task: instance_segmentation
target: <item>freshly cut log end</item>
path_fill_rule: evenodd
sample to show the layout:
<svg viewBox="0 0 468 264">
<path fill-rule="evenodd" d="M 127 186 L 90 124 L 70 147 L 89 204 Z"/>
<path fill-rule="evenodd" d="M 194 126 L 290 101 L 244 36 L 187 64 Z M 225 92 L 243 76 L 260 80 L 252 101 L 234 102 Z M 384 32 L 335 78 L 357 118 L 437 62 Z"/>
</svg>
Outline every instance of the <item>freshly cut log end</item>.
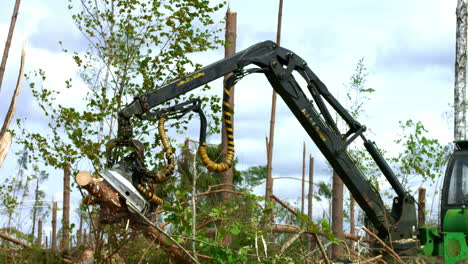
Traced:
<svg viewBox="0 0 468 264">
<path fill-rule="evenodd" d="M 92 179 L 92 175 L 89 172 L 85 171 L 80 171 L 76 176 L 76 180 L 77 184 L 81 186 L 85 186 L 89 184 L 90 183 Z"/>
<path fill-rule="evenodd" d="M 127 211 L 126 206 L 122 199 L 116 191 L 101 178 L 95 176 L 90 173 L 85 171 L 80 171 L 75 177 L 77 184 L 82 188 L 88 191 L 90 193 L 85 198 L 83 202 L 90 204 L 98 204 L 102 206 L 110 209 L 114 212 L 123 211 Z"/>
</svg>

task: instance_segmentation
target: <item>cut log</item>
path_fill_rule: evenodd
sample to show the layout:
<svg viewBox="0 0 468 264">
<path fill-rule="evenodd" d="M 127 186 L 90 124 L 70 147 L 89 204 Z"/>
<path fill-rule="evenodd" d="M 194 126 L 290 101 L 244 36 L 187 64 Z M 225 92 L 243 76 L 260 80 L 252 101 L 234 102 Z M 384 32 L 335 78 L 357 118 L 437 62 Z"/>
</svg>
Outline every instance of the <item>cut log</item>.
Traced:
<svg viewBox="0 0 468 264">
<path fill-rule="evenodd" d="M 140 232 L 148 239 L 159 245 L 177 260 L 183 263 L 190 263 L 192 262 L 184 253 L 181 249 L 166 240 L 165 236 L 155 228 L 151 226 L 142 224 L 142 219 L 130 212 L 127 207 L 124 199 L 109 185 L 101 178 L 95 176 L 87 172 L 82 171 L 77 174 L 75 178 L 78 185 L 89 192 L 96 204 L 101 205 L 100 216 L 100 222 L 106 224 L 124 222 L 128 221 L 131 228 Z"/>
</svg>

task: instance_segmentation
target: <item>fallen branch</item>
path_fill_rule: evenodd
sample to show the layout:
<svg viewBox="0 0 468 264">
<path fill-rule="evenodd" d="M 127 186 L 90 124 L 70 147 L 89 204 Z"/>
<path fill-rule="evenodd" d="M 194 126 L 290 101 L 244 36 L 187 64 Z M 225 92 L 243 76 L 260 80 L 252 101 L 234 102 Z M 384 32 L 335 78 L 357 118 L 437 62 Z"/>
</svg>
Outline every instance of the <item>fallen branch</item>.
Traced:
<svg viewBox="0 0 468 264">
<path fill-rule="evenodd" d="M 31 248 L 31 245 L 25 243 L 15 238 L 3 233 L 0 233 L 0 237 L 13 243 L 21 246 L 25 248 Z M 67 259 L 63 258 L 63 261 L 66 263 L 73 263 L 72 261 Z"/>
<path fill-rule="evenodd" d="M 374 263 L 377 261 L 382 259 L 382 255 L 378 255 L 378 256 L 365 260 L 360 262 L 361 264 Z"/>
<path fill-rule="evenodd" d="M 4 239 L 14 243 L 18 245 L 22 246 L 26 248 L 31 248 L 31 246 L 21 241 L 6 234 L 2 233 L 0 233 L 0 237 Z"/>
<path fill-rule="evenodd" d="M 294 226 L 277 224 L 274 224 L 269 227 L 275 232 L 295 233 L 302 231 L 299 227 Z M 345 233 L 344 234 L 345 238 L 350 240 L 357 241 L 361 240 L 361 241 L 369 243 L 371 242 L 370 239 L 366 238 L 356 235 Z M 326 235 L 323 231 L 318 231 L 317 234 L 323 237 L 327 236 Z M 312 232 L 306 232 L 304 233 L 310 234 L 314 233 Z"/>
<path fill-rule="evenodd" d="M 210 224 L 214 222 L 220 221 L 224 220 L 221 218 L 212 218 L 214 219 L 210 219 L 201 224 L 197 227 L 197 231 L 198 231 L 202 229 Z"/>
<path fill-rule="evenodd" d="M 401 264 L 405 264 L 404 263 L 402 260 L 394 250 L 389 247 L 376 235 L 370 231 L 366 228 L 365 227 L 361 227 L 361 229 L 378 241 L 383 247 L 397 263 Z"/>
<path fill-rule="evenodd" d="M 293 214 L 297 216 L 297 214 L 296 210 L 295 210 L 283 201 L 276 196 L 277 195 L 271 194 L 271 197 L 277 202 Z"/>
<path fill-rule="evenodd" d="M 300 236 L 307 230 L 303 229 L 302 229 L 291 238 L 291 239 L 284 243 L 280 250 L 280 251 L 283 255 L 284 253 Z"/>
<path fill-rule="evenodd" d="M 326 264 L 330 264 L 330 262 L 325 251 L 323 246 L 321 242 L 316 233 L 313 233 L 313 235 L 315 239 L 316 240 L 322 255 L 324 259 Z"/>
</svg>

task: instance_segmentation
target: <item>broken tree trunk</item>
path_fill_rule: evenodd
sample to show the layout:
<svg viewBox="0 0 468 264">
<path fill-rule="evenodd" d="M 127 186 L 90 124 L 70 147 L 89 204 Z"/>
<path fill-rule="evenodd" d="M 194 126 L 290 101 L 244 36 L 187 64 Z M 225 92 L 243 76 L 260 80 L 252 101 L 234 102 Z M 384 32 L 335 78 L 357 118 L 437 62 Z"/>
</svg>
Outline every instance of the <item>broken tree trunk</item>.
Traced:
<svg viewBox="0 0 468 264">
<path fill-rule="evenodd" d="M 272 201 L 273 188 L 272 169 L 272 160 L 274 140 L 274 131 L 276 112 L 276 107 L 277 95 L 274 90 L 272 93 L 272 103 L 270 125 L 269 138 L 268 142 L 267 153 L 267 173 L 266 184 L 265 201 Z M 276 43 L 278 46 L 280 45 L 281 33 L 282 16 L 283 0 L 279 0 L 278 18 Z M 272 209 L 270 216 L 270 221 L 274 223 L 274 213 Z"/>
<path fill-rule="evenodd" d="M 57 240 L 56 236 L 57 232 L 57 210 L 58 208 L 57 201 L 53 201 L 52 216 L 52 229 L 51 242 L 51 246 L 52 250 L 56 250 L 57 248 Z"/>
<path fill-rule="evenodd" d="M 333 188 L 332 193 L 333 191 L 332 197 L 333 195 L 332 202 L 332 230 L 333 234 L 337 239 L 342 240 L 344 239 L 343 232 L 343 183 L 341 179 L 337 173 L 333 170 Z M 342 243 L 332 244 L 331 257 L 332 259 L 341 257 L 344 253 L 344 249 Z"/>
<path fill-rule="evenodd" d="M 419 188 L 418 191 L 418 226 L 420 227 L 424 227 L 425 223 L 425 217 L 426 199 L 426 189 L 424 188 Z"/>
<path fill-rule="evenodd" d="M 355 201 L 351 193 L 350 194 L 350 234 L 355 234 Z M 351 247 L 354 251 L 354 244 L 355 243 L 351 242 Z"/>
<path fill-rule="evenodd" d="M 68 252 L 69 247 L 70 229 L 69 231 L 70 219 L 70 175 L 71 173 L 70 164 L 66 163 L 64 167 L 64 177 L 63 200 L 63 206 L 62 229 L 62 243 L 61 248 L 63 252 Z"/>
<path fill-rule="evenodd" d="M 236 38 L 237 16 L 237 12 L 231 12 L 228 7 L 226 14 L 226 24 L 225 39 L 226 43 L 225 50 L 225 57 L 229 57 L 234 55 L 236 51 Z M 227 170 L 221 174 L 221 183 L 226 184 L 224 188 L 228 190 L 232 190 L 233 178 L 233 169 L 232 167 Z M 224 160 L 226 159 L 228 152 L 228 134 L 227 129 L 224 121 L 222 124 L 222 149 L 221 154 Z M 230 88 L 230 94 L 228 102 L 232 110 L 234 110 L 234 86 Z M 232 240 L 232 234 L 227 234 L 223 239 L 222 244 L 226 247 L 230 247 Z M 229 202 L 232 198 L 231 193 L 227 192 L 220 193 L 222 202 Z M 227 87 L 226 86 L 227 81 L 232 74 L 232 72 L 224 76 L 223 87 Z M 231 116 L 231 125 L 234 129 L 234 121 Z"/>
<path fill-rule="evenodd" d="M 303 146 L 303 152 L 302 169 L 302 185 L 301 202 L 301 214 L 304 214 L 305 193 L 305 180 L 306 162 L 306 146 L 304 141 Z"/>
<path fill-rule="evenodd" d="M 12 136 L 10 132 L 6 131 L 3 136 L 0 136 L 0 168 L 1 168 L 12 142 Z"/>
<path fill-rule="evenodd" d="M 0 131 L 0 167 L 1 167 L 9 148 L 11 144 L 11 134 L 7 131 L 12 120 L 16 109 L 16 104 L 17 98 L 21 89 L 21 82 L 24 71 L 25 54 L 25 50 L 23 46 L 21 58 L 21 62 L 15 90 L 12 96 L 9 108 L 4 120 L 3 125 Z"/>
<path fill-rule="evenodd" d="M 75 177 L 77 184 L 82 188 L 88 191 L 89 195 L 83 199 L 83 202 L 89 204 L 99 204 L 101 208 L 99 221 L 104 224 L 128 222 L 130 227 L 141 232 L 147 238 L 156 244 L 160 245 L 175 259 L 184 263 L 191 263 L 191 260 L 186 256 L 182 250 L 175 245 L 167 241 L 163 234 L 155 228 L 151 226 L 141 224 L 141 219 L 140 219 L 129 211 L 125 203 L 124 199 L 120 197 L 118 193 L 102 179 L 90 174 L 89 172 L 80 172 Z"/>
<path fill-rule="evenodd" d="M 309 165 L 309 178 L 308 197 L 308 220 L 312 222 L 313 216 L 313 209 L 312 205 L 313 201 L 313 177 L 314 163 L 314 159 L 311 154 L 310 156 Z M 309 234 L 308 241 L 309 250 L 313 250 L 315 247 L 316 242 L 315 244 L 314 236 L 310 235 Z"/>
<path fill-rule="evenodd" d="M 80 214 L 80 217 L 79 228 L 77 232 L 77 246 L 80 246 L 82 244 L 82 240 L 83 224 L 83 215 Z"/>
<path fill-rule="evenodd" d="M 42 220 L 40 217 L 38 220 L 38 226 L 37 243 L 38 247 L 42 247 Z"/>
<path fill-rule="evenodd" d="M 236 51 L 236 30 L 237 12 L 231 12 L 228 7 L 226 14 L 226 24 L 225 39 L 226 43 L 225 50 L 225 57 L 229 57 L 234 55 Z M 233 171 L 232 167 L 227 170 L 221 174 L 221 183 L 226 184 L 226 189 L 232 190 L 233 176 Z M 228 152 L 228 143 L 227 132 L 224 121 L 222 124 L 222 149 L 221 154 L 224 161 Z M 234 87 L 230 87 L 230 95 L 228 103 L 229 103 L 232 109 L 234 109 Z M 231 200 L 231 194 L 227 192 L 222 192 L 221 197 L 222 201 L 225 202 Z M 223 87 L 225 87 L 227 81 L 232 74 L 232 72 L 224 76 L 224 83 Z M 235 120 L 231 119 L 232 127 L 234 126 L 234 121 Z"/>
</svg>

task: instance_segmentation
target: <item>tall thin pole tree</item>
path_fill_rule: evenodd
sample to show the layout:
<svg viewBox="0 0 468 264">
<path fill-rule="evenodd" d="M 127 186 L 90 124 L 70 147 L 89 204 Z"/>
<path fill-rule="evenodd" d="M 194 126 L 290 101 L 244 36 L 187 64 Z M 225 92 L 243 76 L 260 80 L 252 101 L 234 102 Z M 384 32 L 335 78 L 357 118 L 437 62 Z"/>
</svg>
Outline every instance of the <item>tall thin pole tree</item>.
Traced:
<svg viewBox="0 0 468 264">
<path fill-rule="evenodd" d="M 267 171 L 266 188 L 265 201 L 271 201 L 272 199 L 273 189 L 272 168 L 273 144 L 274 142 L 274 131 L 276 112 L 276 105 L 277 95 L 275 91 L 273 91 L 272 96 L 272 102 L 271 115 L 269 136 L 268 140 L 267 149 Z M 283 0 L 280 0 L 279 3 L 278 18 L 277 29 L 276 44 L 280 46 L 281 34 L 282 14 L 283 4 Z M 273 210 L 270 216 L 270 222 L 274 220 Z"/>
<path fill-rule="evenodd" d="M 9 30 L 3 53 L 2 59 L 0 65 L 0 91 L 2 85 L 4 73 L 5 73 L 6 65 L 11 44 L 18 14 L 19 12 L 19 7 L 21 2 L 20 0 L 16 0 L 9 28 Z"/>
<path fill-rule="evenodd" d="M 226 13 L 226 23 L 225 40 L 226 44 L 225 49 L 225 57 L 229 57 L 235 54 L 236 50 L 236 36 L 237 16 L 237 12 L 231 12 L 229 8 Z M 232 188 L 231 184 L 233 183 L 233 169 L 231 168 L 221 174 L 221 183 L 226 184 L 223 188 L 226 189 L 231 190 Z M 228 152 L 228 141 L 226 128 L 224 122 L 222 124 L 222 155 L 224 160 Z M 229 102 L 231 109 L 234 109 L 234 87 L 231 87 L 230 93 Z M 231 197 L 230 193 L 226 192 L 220 194 L 223 201 L 228 201 Z M 232 74 L 231 72 L 224 77 L 224 85 Z M 230 125 L 234 126 L 233 121 L 231 120 L 232 124 Z"/>
<path fill-rule="evenodd" d="M 467 0 L 458 0 L 457 4 L 456 13 L 457 24 L 456 31 L 456 44 L 455 73 L 454 96 L 454 136 L 455 140 L 464 140 L 466 137 L 466 69 L 467 36 Z"/>
</svg>

